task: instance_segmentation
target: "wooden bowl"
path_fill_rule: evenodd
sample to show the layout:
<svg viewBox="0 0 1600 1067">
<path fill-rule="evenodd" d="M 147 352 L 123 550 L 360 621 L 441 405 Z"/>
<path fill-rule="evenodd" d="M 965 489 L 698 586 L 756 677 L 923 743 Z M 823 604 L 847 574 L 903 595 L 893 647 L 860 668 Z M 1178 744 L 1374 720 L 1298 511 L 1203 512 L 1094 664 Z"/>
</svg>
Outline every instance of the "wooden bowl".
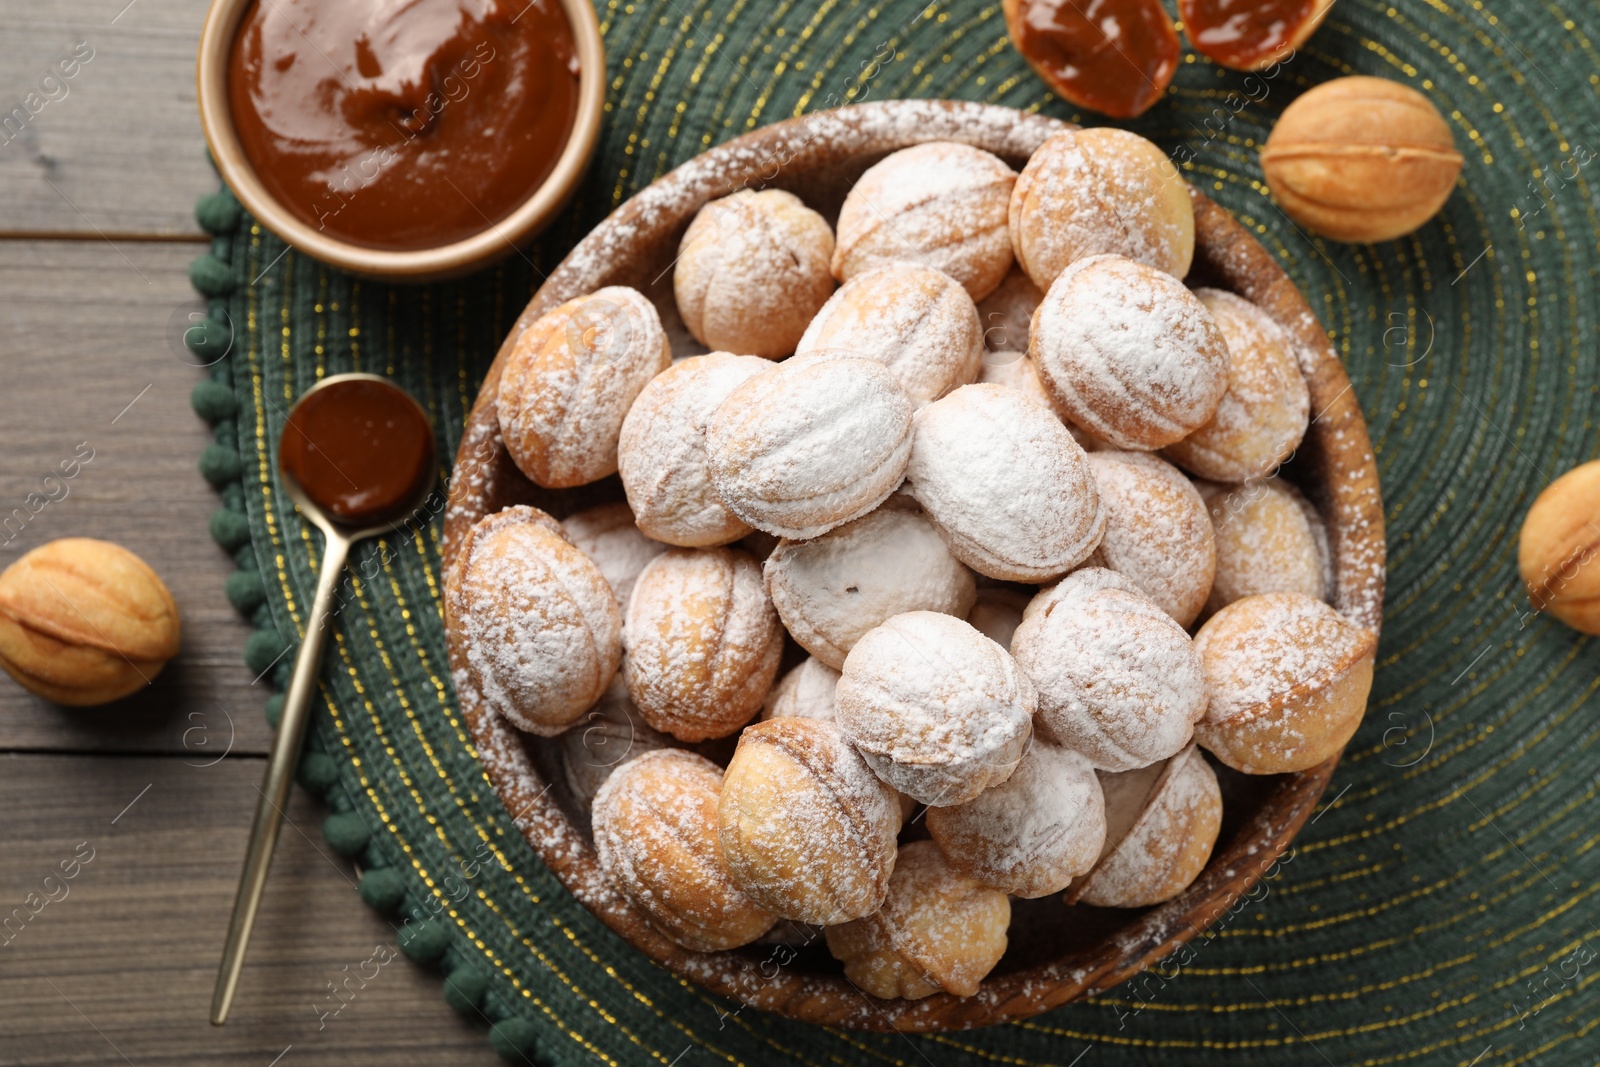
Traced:
<svg viewBox="0 0 1600 1067">
<path fill-rule="evenodd" d="M 203 132 L 222 178 L 246 208 L 265 228 L 302 252 L 353 273 L 395 282 L 430 282 L 469 273 L 505 256 L 552 221 L 582 180 L 600 133 L 607 68 L 598 21 L 590 0 L 559 0 L 572 32 L 580 68 L 577 110 L 569 139 L 551 172 L 537 189 L 506 218 L 465 239 L 425 249 L 399 251 L 375 249 L 343 240 L 311 225 L 282 205 L 260 181 L 241 147 L 233 122 L 228 93 L 229 64 L 239 25 L 253 0 L 213 0 L 203 24 L 197 58 L 197 98 Z"/>
<path fill-rule="evenodd" d="M 857 1029 L 921 1031 L 969 1028 L 1025 1017 L 1114 986 L 1156 961 L 1217 919 L 1275 863 L 1324 790 L 1338 759 L 1294 775 L 1250 777 L 1219 768 L 1224 794 L 1223 828 L 1209 866 L 1182 895 L 1153 909 L 1117 910 L 1065 905 L 1058 896 L 1014 903 L 1010 949 L 976 995 L 964 998 L 943 994 L 916 1001 L 879 1001 L 854 988 L 817 938 L 797 952 L 768 944 L 711 954 L 687 951 L 663 937 L 602 877 L 592 846 L 587 815 L 564 785 L 557 741 L 523 735 L 483 709 L 469 678 L 459 636 L 447 619 L 450 661 L 461 707 L 495 789 L 529 842 L 566 886 L 605 923 L 660 964 L 717 993 L 806 1022 Z M 704 153 L 638 193 L 581 242 L 542 286 L 519 319 L 490 369 L 467 422 L 451 482 L 444 546 L 445 567 L 452 567 L 463 535 L 478 518 L 514 503 L 531 503 L 558 516 L 622 495 L 616 477 L 577 490 L 549 491 L 532 486 L 510 461 L 499 436 L 494 400 L 501 367 L 517 335 L 546 309 L 605 285 L 634 285 L 654 298 L 679 354 L 694 350 L 673 305 L 670 269 L 683 231 L 702 204 L 747 185 L 788 188 L 831 219 L 861 171 L 891 151 L 930 140 L 958 140 L 989 150 L 1019 169 L 1036 146 L 1064 123 L 995 106 L 933 101 L 885 101 L 805 116 L 768 126 Z M 1368 432 L 1344 370 L 1306 301 L 1266 251 L 1221 208 L 1193 188 L 1198 248 L 1189 281 L 1232 290 L 1268 310 L 1300 344 L 1315 419 L 1288 471 L 1317 504 L 1328 526 L 1337 577 L 1333 604 L 1350 619 L 1376 631 L 1381 619 L 1385 555 L 1383 512 Z"/>
</svg>

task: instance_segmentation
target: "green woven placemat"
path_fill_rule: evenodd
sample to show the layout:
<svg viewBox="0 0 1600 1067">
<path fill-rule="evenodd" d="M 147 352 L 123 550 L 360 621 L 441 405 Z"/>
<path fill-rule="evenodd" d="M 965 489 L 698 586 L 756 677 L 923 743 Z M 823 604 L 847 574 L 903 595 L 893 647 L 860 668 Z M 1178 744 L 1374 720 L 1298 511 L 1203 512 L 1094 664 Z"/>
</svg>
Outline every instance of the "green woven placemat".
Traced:
<svg viewBox="0 0 1600 1067">
<path fill-rule="evenodd" d="M 1203 939 L 1189 962 L 1027 1022 L 971 1033 L 915 1037 L 828 1032 L 733 1008 L 656 968 L 576 905 L 520 839 L 478 767 L 447 678 L 439 595 L 440 527 L 360 549 L 335 629 L 301 779 L 329 803 L 328 840 L 363 865 L 362 896 L 402 920 L 402 948 L 446 973 L 445 996 L 496 1027 L 490 1036 L 512 1060 L 543 1064 L 1134 1064 L 1160 1058 L 1189 1064 L 1600 1063 L 1594 819 L 1599 658 L 1592 643 L 1527 610 L 1515 572 L 1516 529 L 1534 494 L 1549 479 L 1595 453 L 1598 220 L 1592 188 L 1600 13 L 1538 0 L 1341 1 L 1310 43 L 1274 77 L 1244 77 L 1187 54 L 1171 94 L 1133 127 L 1171 150 L 1189 177 L 1251 227 L 1306 293 L 1339 348 L 1371 427 L 1389 515 L 1389 600 L 1372 705 L 1321 809 L 1264 889 Z M 211 533 L 239 562 L 227 593 L 258 627 L 245 652 L 251 670 L 281 683 L 317 574 L 318 537 L 283 505 L 272 448 L 293 399 L 324 374 L 357 369 L 390 375 L 428 406 L 447 465 L 483 372 L 517 312 L 567 248 L 632 192 L 707 147 L 768 121 L 864 97 L 939 96 L 995 102 L 1095 123 L 1049 95 L 1008 45 L 998 4 L 645 0 L 600 8 L 611 74 L 600 153 L 575 205 L 534 248 L 470 279 L 413 290 L 357 281 L 289 251 L 221 193 L 198 209 L 216 244 L 192 270 L 212 315 L 188 340 L 214 364 L 195 401 L 217 432 L 200 465 L 223 495 Z M 1367 248 L 1312 241 L 1277 212 L 1262 185 L 1255 151 L 1283 107 L 1309 85 L 1359 71 L 1423 90 L 1449 118 L 1467 163 L 1442 217 L 1411 238 Z"/>
</svg>

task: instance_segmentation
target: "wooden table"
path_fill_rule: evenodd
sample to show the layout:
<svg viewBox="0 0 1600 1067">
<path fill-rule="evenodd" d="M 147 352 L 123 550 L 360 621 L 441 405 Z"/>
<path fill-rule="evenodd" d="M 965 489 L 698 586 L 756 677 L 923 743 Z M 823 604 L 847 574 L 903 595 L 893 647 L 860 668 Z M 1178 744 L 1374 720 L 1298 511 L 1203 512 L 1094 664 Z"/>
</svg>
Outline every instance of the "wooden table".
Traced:
<svg viewBox="0 0 1600 1067">
<path fill-rule="evenodd" d="M 91 856 L 57 899 L 0 938 L 0 1064 L 282 1064 L 498 1063 L 479 1023 L 459 1019 L 441 999 L 439 975 L 402 960 L 387 966 L 335 1017 L 319 1019 L 331 983 L 393 940 L 393 930 L 357 897 L 351 864 L 331 854 L 320 836 L 321 809 L 296 791 L 231 1022 L 219 1029 L 207 1022 L 212 988 L 270 737 L 261 709 L 271 691 L 253 683 L 241 655 L 248 628 L 222 596 L 231 561 L 207 537 L 205 522 L 218 501 L 195 467 L 210 430 L 189 409 L 188 394 L 201 375 L 180 343 L 185 315 L 201 306 L 186 278 L 187 264 L 207 247 L 191 213 L 196 198 L 216 187 L 195 112 L 194 54 L 206 0 L 0 0 L 0 119 L 25 102 L 57 60 L 86 44 L 93 54 L 28 120 L 0 130 L 0 524 L 20 507 L 28 520 L 0 527 L 0 567 L 51 538 L 86 535 L 116 540 L 145 558 L 169 583 L 185 622 L 183 654 L 142 694 L 104 710 L 66 710 L 37 699 L 0 677 L 0 915 L 9 916 L 62 862 Z M 58 463 L 87 447 L 93 458 L 62 489 L 41 484 Z M 23 502 L 34 491 L 60 497 L 30 516 Z"/>
</svg>

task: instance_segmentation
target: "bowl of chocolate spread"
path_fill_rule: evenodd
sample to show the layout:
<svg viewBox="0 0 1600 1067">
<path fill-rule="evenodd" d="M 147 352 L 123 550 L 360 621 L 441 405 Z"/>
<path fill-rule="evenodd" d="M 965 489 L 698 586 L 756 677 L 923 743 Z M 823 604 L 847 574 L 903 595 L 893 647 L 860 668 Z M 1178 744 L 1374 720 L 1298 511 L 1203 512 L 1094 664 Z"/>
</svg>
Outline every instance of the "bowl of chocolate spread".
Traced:
<svg viewBox="0 0 1600 1067">
<path fill-rule="evenodd" d="M 222 177 L 248 210 L 269 230 L 303 252 L 355 273 L 392 280 L 427 281 L 462 274 L 509 254 L 549 222 L 574 192 L 591 157 L 600 128 L 605 72 L 598 22 L 586 0 L 221 0 L 214 0 L 202 32 L 196 75 L 202 126 Z"/>
</svg>

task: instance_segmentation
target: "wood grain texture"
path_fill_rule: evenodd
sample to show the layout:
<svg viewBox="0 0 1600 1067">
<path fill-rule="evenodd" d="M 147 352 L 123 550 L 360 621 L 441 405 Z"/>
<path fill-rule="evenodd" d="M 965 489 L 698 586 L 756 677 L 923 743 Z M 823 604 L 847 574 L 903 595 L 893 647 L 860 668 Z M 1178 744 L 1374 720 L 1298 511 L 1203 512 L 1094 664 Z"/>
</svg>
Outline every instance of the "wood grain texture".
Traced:
<svg viewBox="0 0 1600 1067">
<path fill-rule="evenodd" d="M 261 707 L 271 694 L 265 683 L 255 686 L 241 656 L 250 627 L 226 602 L 222 585 L 235 564 L 207 535 L 207 520 L 220 501 L 195 465 L 212 432 L 190 409 L 188 394 L 204 373 L 180 342 L 187 311 L 202 307 L 185 274 L 196 246 L 128 244 L 121 255 L 97 238 L 89 241 L 0 241 L 0 352 L 4 353 L 4 387 L 0 389 L 0 433 L 6 456 L 0 467 L 0 567 L 41 543 L 63 536 L 92 536 L 117 541 L 144 558 L 167 582 L 179 606 L 184 632 L 182 654 L 146 690 L 103 709 L 63 709 L 35 697 L 0 675 L 0 750 L 164 751 L 201 761 L 219 753 L 232 733 L 234 753 L 265 753 L 271 740 Z M 93 453 L 74 478 L 45 484 L 45 478 L 84 448 Z M 28 497 L 58 497 L 32 514 Z"/>
<path fill-rule="evenodd" d="M 393 1063 L 500 1063 L 485 1039 L 486 1022 L 460 1018 L 441 999 L 439 974 L 397 955 L 394 929 L 359 900 L 350 864 L 330 853 L 319 831 L 324 812 L 297 789 L 275 861 L 233 1016 L 221 1029 L 208 1023 L 210 997 L 263 764 L 258 758 L 229 758 L 211 767 L 195 768 L 174 757 L 0 756 L 0 920 L 11 920 L 0 934 L 0 1065 L 269 1064 L 289 1046 L 280 1067 Z M 328 983 L 344 984 L 347 967 L 377 976 L 350 984 L 342 1002 L 330 995 Z M 93 854 L 66 880 L 59 865 Z"/>
<path fill-rule="evenodd" d="M 206 159 L 195 103 L 194 62 L 206 0 L 38 0 L 32 3 L 8 2 L 2 6 L 4 32 L 0 32 L 0 189 L 0 237 L 19 233 L 109 235 L 122 246 L 156 238 L 204 238 L 191 213 L 196 198 L 216 188 L 216 176 Z M 92 57 L 59 83 L 44 81 L 78 45 L 92 51 Z"/>
</svg>

